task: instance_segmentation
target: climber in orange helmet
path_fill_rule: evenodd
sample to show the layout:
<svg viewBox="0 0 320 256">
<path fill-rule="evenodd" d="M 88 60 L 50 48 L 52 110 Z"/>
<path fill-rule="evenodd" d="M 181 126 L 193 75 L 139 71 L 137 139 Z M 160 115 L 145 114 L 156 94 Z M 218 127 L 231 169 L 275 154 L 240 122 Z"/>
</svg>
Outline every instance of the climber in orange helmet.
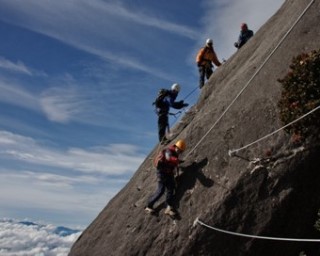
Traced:
<svg viewBox="0 0 320 256">
<path fill-rule="evenodd" d="M 154 211 L 153 207 L 155 203 L 159 200 L 167 189 L 166 198 L 166 202 L 167 208 L 166 206 L 165 214 L 172 216 L 176 215 L 176 211 L 174 208 L 174 195 L 176 187 L 175 183 L 174 174 L 176 167 L 182 162 L 179 158 L 179 156 L 186 148 L 186 144 L 184 140 L 178 140 L 176 143 L 161 151 L 157 157 L 155 163 L 157 170 L 158 186 L 157 190 L 150 198 L 145 209 L 146 213 L 153 213 Z"/>
</svg>

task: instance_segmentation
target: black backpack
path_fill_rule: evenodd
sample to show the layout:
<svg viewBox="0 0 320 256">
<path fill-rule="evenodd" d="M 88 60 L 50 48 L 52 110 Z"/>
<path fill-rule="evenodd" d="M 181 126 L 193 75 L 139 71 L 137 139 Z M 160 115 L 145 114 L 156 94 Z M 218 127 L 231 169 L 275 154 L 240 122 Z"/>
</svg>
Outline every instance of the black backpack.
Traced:
<svg viewBox="0 0 320 256">
<path fill-rule="evenodd" d="M 168 96 L 170 91 L 167 89 L 162 89 L 164 88 L 160 89 L 156 98 L 154 102 L 153 101 L 153 106 L 154 104 L 156 108 L 162 108 L 163 106 L 163 99 L 167 96 Z"/>
</svg>

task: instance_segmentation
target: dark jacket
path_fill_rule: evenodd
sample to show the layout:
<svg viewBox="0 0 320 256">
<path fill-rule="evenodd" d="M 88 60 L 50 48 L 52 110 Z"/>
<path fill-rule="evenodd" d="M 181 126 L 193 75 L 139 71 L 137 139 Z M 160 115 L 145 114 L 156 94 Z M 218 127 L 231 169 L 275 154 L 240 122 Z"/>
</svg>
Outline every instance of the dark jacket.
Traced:
<svg viewBox="0 0 320 256">
<path fill-rule="evenodd" d="M 254 34 L 253 31 L 248 29 L 249 30 L 244 30 L 240 31 L 240 34 L 237 42 L 234 44 L 236 48 L 240 49 L 253 35 Z"/>
<path fill-rule="evenodd" d="M 172 107 L 176 109 L 180 109 L 187 105 L 183 102 L 185 101 L 179 101 L 177 102 L 175 101 L 179 93 L 172 90 L 168 90 L 168 94 L 167 95 L 162 101 L 160 105 L 161 106 L 156 109 L 158 115 L 166 115 L 169 113 L 170 107 Z"/>
</svg>

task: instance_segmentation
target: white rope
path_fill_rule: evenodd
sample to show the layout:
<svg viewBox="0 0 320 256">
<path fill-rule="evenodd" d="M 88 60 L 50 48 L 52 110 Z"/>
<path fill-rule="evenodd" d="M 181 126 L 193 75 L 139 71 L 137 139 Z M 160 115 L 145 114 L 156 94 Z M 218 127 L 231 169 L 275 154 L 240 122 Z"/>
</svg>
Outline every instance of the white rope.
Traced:
<svg viewBox="0 0 320 256">
<path fill-rule="evenodd" d="M 223 112 L 221 115 L 207 132 L 199 141 L 188 153 L 185 157 L 185 158 L 189 156 L 202 142 L 204 139 L 229 110 L 234 103 L 248 86 L 255 77 L 261 70 L 268 61 L 279 47 L 286 38 L 288 35 L 300 20 L 305 13 L 310 7 L 311 5 L 315 0 L 312 0 L 309 4 L 300 15 L 291 27 L 282 38 L 280 41 L 269 55 L 256 71 L 249 80 L 246 84 L 240 91 L 237 95 Z"/>
<path fill-rule="evenodd" d="M 197 223 L 203 226 L 216 231 L 218 232 L 225 233 L 231 235 L 245 237 L 258 239 L 271 240 L 284 241 L 303 242 L 320 242 L 320 239 L 308 239 L 290 238 L 272 237 L 266 236 L 262 236 L 252 235 L 241 233 L 229 231 L 225 230 L 210 226 L 204 223 L 197 218 L 194 223 L 195 224 Z"/>
<path fill-rule="evenodd" d="M 248 86 L 254 78 L 278 48 L 299 21 L 306 12 L 315 1 L 316 0 L 311 0 L 307 7 L 304 10 L 280 41 L 275 48 L 261 65 L 251 78 L 230 104 L 213 125 L 208 131 L 192 149 L 188 153 L 185 158 L 191 154 L 200 144 L 203 140 L 211 131 L 215 126 L 222 118 L 231 107 L 237 99 Z M 232 235 L 252 238 L 270 240 L 294 241 L 302 242 L 320 242 L 320 239 L 307 239 L 285 238 L 275 237 L 259 236 L 246 234 L 234 232 L 229 231 L 210 226 L 204 223 L 197 218 L 196 219 L 193 224 L 193 226 L 199 224 L 206 227 L 214 230 L 220 232 Z M 293 122 L 296 122 L 303 118 L 307 115 L 317 110 L 320 106 L 309 112 Z M 282 129 L 292 124 L 292 122 L 281 128 Z M 237 149 L 232 152 L 238 151 Z M 273 134 L 277 132 L 276 130 Z M 263 138 L 259 139 L 262 140 Z"/>
<path fill-rule="evenodd" d="M 173 126 L 177 121 L 182 114 L 182 112 L 186 113 L 190 108 L 189 109 L 185 109 L 187 108 L 185 107 L 181 109 L 178 113 L 173 115 L 175 118 L 175 120 L 171 123 L 170 127 L 174 127 Z M 195 92 L 198 87 L 195 87 L 192 91 L 187 94 L 188 95 L 184 97 L 183 100 L 184 101 Z"/>
<path fill-rule="evenodd" d="M 257 140 L 250 143 L 242 147 L 237 149 L 229 150 L 228 154 L 230 155 L 228 156 L 232 156 L 236 153 L 253 145 L 271 136 L 272 136 L 277 133 L 291 125 L 297 122 L 311 114 L 320 108 L 320 105 L 318 106 L 307 113 L 303 115 L 291 122 L 278 129 L 274 131 L 269 134 L 268 134 L 261 138 L 257 139 Z"/>
</svg>

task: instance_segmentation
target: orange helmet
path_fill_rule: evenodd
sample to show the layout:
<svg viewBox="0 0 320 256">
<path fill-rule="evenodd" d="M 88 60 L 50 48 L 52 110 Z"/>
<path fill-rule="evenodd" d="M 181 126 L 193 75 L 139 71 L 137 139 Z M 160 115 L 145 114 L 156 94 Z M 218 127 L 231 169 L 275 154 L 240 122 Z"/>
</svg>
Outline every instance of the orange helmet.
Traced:
<svg viewBox="0 0 320 256">
<path fill-rule="evenodd" d="M 175 144 L 175 146 L 181 150 L 182 151 L 184 151 L 186 148 L 186 144 L 184 140 L 178 140 Z"/>
</svg>

